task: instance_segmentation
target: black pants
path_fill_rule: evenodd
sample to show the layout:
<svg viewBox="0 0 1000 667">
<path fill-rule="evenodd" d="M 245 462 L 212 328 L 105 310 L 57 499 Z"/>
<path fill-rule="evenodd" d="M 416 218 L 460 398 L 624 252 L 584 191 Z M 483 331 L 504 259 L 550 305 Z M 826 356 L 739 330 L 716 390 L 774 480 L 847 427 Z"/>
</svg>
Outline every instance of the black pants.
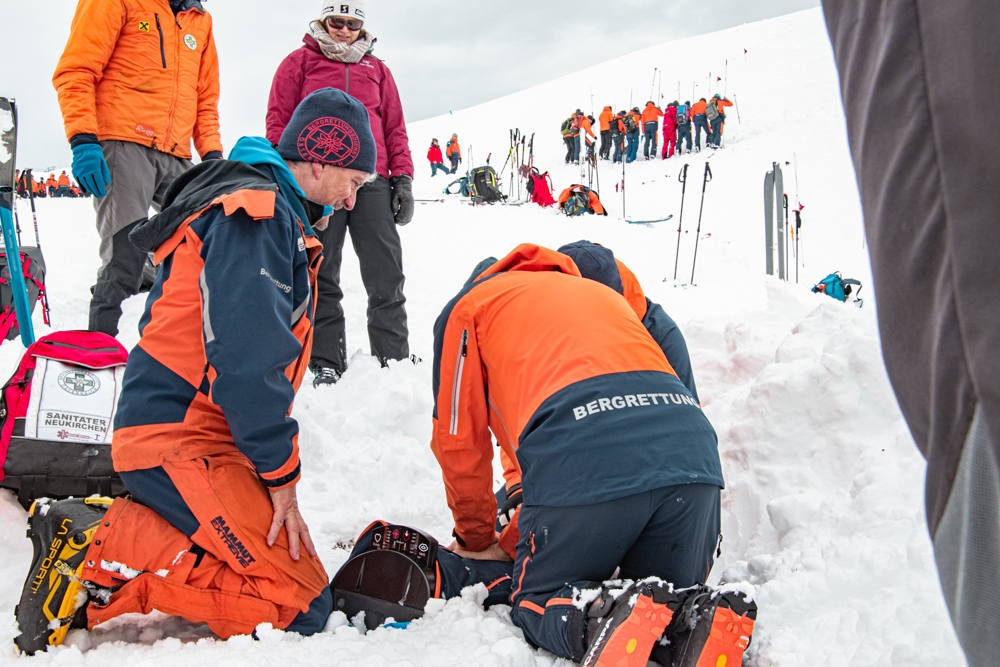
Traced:
<svg viewBox="0 0 1000 667">
<path fill-rule="evenodd" d="M 514 567 L 511 621 L 523 630 L 525 639 L 533 646 L 543 648 L 561 657 L 580 660 L 582 656 L 582 612 L 572 604 L 574 590 L 595 589 L 619 570 L 619 578 L 635 580 L 655 576 L 680 588 L 705 582 L 713 564 L 721 527 L 719 486 L 705 484 L 671 486 L 593 505 L 561 507 L 522 505 L 517 524 L 520 535 Z"/>
<path fill-rule="evenodd" d="M 117 337 L 119 320 L 122 314 L 121 304 L 130 297 L 139 293 L 143 280 L 143 271 L 148 255 L 129 242 L 128 233 L 144 220 L 132 223 L 112 236 L 112 261 L 101 270 L 92 292 L 89 315 L 89 330 L 102 332 Z"/>
<path fill-rule="evenodd" d="M 600 132 L 601 141 L 600 156 L 603 159 L 609 159 L 609 155 L 612 146 L 611 129 Z"/>
<path fill-rule="evenodd" d="M 342 305 L 343 292 L 339 284 L 343 249 L 347 232 L 350 228 L 352 244 L 359 259 L 362 278 L 368 297 L 368 332 L 372 355 L 383 361 L 389 359 L 400 360 L 409 358 L 407 319 L 403 290 L 405 278 L 403 273 L 401 243 L 391 208 L 391 188 L 388 180 L 380 175 L 373 183 L 363 186 L 358 192 L 356 203 L 352 211 L 341 210 L 334 213 L 326 230 L 317 233 L 325 251 L 318 278 L 319 295 L 317 302 L 314 338 L 311 363 L 333 368 L 341 372 L 346 371 L 346 342 L 345 317 Z"/>
<path fill-rule="evenodd" d="M 575 137 L 568 135 L 564 135 L 564 142 L 567 147 L 567 153 L 565 158 L 565 162 L 568 163 L 572 162 L 574 160 L 575 148 Z"/>
</svg>

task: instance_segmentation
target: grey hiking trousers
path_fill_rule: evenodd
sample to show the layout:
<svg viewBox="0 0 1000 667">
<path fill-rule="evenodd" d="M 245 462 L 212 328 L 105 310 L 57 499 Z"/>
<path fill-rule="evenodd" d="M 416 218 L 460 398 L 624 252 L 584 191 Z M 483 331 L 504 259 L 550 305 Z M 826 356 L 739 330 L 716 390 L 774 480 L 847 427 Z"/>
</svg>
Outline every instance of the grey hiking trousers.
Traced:
<svg viewBox="0 0 1000 667">
<path fill-rule="evenodd" d="M 353 211 L 340 210 L 334 213 L 327 228 L 316 233 L 323 244 L 324 260 L 321 264 L 318 277 L 318 296 L 316 309 L 311 364 L 333 368 L 342 373 L 346 370 L 346 322 L 342 305 L 343 293 L 340 282 L 343 249 L 348 228 L 354 249 L 359 259 L 361 275 L 368 297 L 368 331 L 371 353 L 383 362 L 389 359 L 400 360 L 409 358 L 407 318 L 403 290 L 405 279 L 403 272 L 401 243 L 391 206 L 392 190 L 388 180 L 379 175 L 376 180 L 360 188 Z"/>
<path fill-rule="evenodd" d="M 823 6 L 839 70 L 851 149 L 859 182 L 878 301 L 878 318 L 886 367 L 904 417 L 927 463 L 926 511 L 945 599 L 968 663 L 976 667 L 1000 663 L 1000 636 L 994 621 L 1000 597 L 1000 260 L 1000 134 L 989 127 L 988 112 L 1000 103 L 1000 4 L 993 0 L 824 0 Z"/>
<path fill-rule="evenodd" d="M 94 198 L 100 242 L 100 254 L 102 262 L 92 294 L 89 316 L 89 329 L 116 336 L 122 311 L 121 305 L 128 297 L 138 294 L 142 281 L 142 275 L 147 255 L 131 244 L 127 235 L 135 225 L 147 219 L 150 207 L 158 212 L 166 189 L 174 179 L 192 167 L 192 162 L 135 143 L 120 141 L 101 141 L 101 145 L 109 169 L 111 180 L 104 198 Z"/>
</svg>

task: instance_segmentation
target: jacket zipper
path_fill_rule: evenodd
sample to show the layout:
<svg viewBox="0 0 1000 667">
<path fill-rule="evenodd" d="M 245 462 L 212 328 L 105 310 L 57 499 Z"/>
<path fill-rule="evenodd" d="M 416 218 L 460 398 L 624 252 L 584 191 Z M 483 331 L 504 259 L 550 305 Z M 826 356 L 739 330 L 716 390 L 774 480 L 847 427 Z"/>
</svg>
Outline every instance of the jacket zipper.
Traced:
<svg viewBox="0 0 1000 667">
<path fill-rule="evenodd" d="M 350 93 L 350 75 L 349 64 L 345 62 L 345 93 L 349 95 Z"/>
<path fill-rule="evenodd" d="M 181 51 L 180 46 L 182 39 L 181 34 L 183 30 L 180 26 L 179 17 L 175 16 L 175 22 L 178 27 L 174 40 L 175 48 L 175 60 L 171 101 L 168 111 L 168 115 L 165 133 L 163 143 L 163 149 L 167 151 L 169 145 L 169 152 L 173 153 L 177 147 L 176 143 L 170 147 L 170 134 L 174 117 L 178 93 Z"/>
<path fill-rule="evenodd" d="M 460 349 L 459 348 L 460 355 L 457 361 L 452 394 L 452 405 L 451 422 L 449 435 L 457 435 L 458 423 L 458 414 L 461 385 L 461 378 L 463 373 L 465 360 L 467 355 L 468 330 L 463 330 L 463 334 Z"/>
<path fill-rule="evenodd" d="M 117 352 L 118 348 L 111 347 L 109 348 L 89 348 L 66 343 L 54 341 L 41 341 L 45 344 L 54 346 L 94 352 Z"/>
<path fill-rule="evenodd" d="M 161 25 L 160 18 L 158 14 L 154 14 L 156 23 L 158 29 L 160 46 L 161 60 L 162 65 L 163 69 L 167 68 L 165 57 L 164 36 L 163 31 Z"/>
</svg>

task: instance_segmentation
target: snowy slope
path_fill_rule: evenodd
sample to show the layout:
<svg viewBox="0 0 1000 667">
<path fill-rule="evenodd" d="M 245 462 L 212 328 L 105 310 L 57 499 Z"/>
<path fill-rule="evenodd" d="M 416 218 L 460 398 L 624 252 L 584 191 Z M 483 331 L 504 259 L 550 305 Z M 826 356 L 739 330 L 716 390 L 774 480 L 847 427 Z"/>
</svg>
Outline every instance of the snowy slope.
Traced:
<svg viewBox="0 0 1000 667">
<path fill-rule="evenodd" d="M 663 304 L 686 333 L 705 411 L 718 431 L 727 485 L 723 498 L 723 553 L 712 578 L 753 583 L 761 611 L 749 657 L 752 665 L 963 665 L 940 594 L 922 507 L 924 465 L 901 418 L 882 366 L 856 185 L 849 158 L 833 60 L 819 9 L 657 47 L 461 112 L 409 126 L 418 172 L 417 197 L 437 199 L 449 179 L 428 177 L 423 158 L 432 135 L 443 141 L 455 131 L 481 164 L 488 152 L 499 169 L 508 148 L 508 127 L 536 133 L 536 163 L 562 188 L 578 180 L 578 168 L 563 166 L 559 124 L 576 106 L 589 109 L 591 84 L 597 113 L 607 103 L 645 105 L 654 66 L 665 70 L 663 88 L 690 90 L 693 79 L 703 83 L 697 96 L 708 96 L 708 74 L 722 76 L 728 59 L 728 93 L 740 102 L 740 121 L 731 109 L 725 148 L 712 157 L 694 288 L 673 285 L 676 221 L 643 227 L 624 224 L 614 186 L 621 173 L 602 163 L 601 182 L 609 217 L 570 220 L 534 206 L 472 208 L 457 199 L 419 205 L 413 223 L 403 229 L 412 350 L 426 361 L 381 369 L 367 354 L 364 293 L 354 256 L 347 251 L 343 268 L 351 368 L 338 385 L 320 390 L 304 387 L 296 404 L 304 471 L 299 500 L 330 575 L 346 558 L 349 541 L 375 517 L 415 525 L 445 539 L 452 528 L 438 469 L 430 451 L 432 322 L 480 258 L 503 255 L 521 241 L 554 247 L 583 237 L 607 245 L 636 273 L 650 298 Z M 200 628 L 159 616 L 120 619 L 89 634 L 76 630 L 67 646 L 29 660 L 28 664 L 196 664 L 521 665 L 567 664 L 526 646 L 503 608 L 482 612 L 471 589 L 465 599 L 438 606 L 405 631 L 383 629 L 363 636 L 335 614 L 326 633 L 309 639 L 262 630 L 260 643 L 239 637 L 223 643 Z M 800 197 L 805 204 L 803 284 L 838 269 L 865 282 L 866 307 L 860 310 L 763 276 L 762 178 L 770 163 L 790 161 L 797 153 Z M 84 328 L 98 244 L 89 202 L 45 200 L 38 205 L 55 324 L 61 328 Z M 629 216 L 656 217 L 679 210 L 678 172 L 685 161 L 692 165 L 681 250 L 680 283 L 688 283 L 705 155 L 628 166 Z M 22 511 L 8 492 L 0 494 L 0 533 L 7 556 L 0 561 L 0 609 L 13 610 L 30 560 Z M 14 663 L 12 614 L 0 615 L 0 666 Z M 131 347 L 143 301 L 137 297 L 126 304 L 122 341 Z M 13 368 L 21 351 L 16 342 L 0 346 L 0 372 Z M 794 170 L 788 165 L 785 190 L 795 199 Z"/>
</svg>

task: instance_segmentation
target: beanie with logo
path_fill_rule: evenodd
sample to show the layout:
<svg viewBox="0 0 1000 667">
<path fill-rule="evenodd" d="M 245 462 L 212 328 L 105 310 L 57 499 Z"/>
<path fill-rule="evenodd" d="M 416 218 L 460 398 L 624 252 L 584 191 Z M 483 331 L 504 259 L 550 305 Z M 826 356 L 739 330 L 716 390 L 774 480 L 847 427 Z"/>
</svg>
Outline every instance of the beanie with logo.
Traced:
<svg viewBox="0 0 1000 667">
<path fill-rule="evenodd" d="M 345 1 L 325 0 L 323 4 L 322 11 L 320 17 L 322 21 L 330 17 L 338 17 L 355 19 L 365 21 L 365 4 L 364 0 L 353 0 Z"/>
<path fill-rule="evenodd" d="M 324 88 L 310 94 L 300 102 L 282 134 L 276 149 L 280 156 L 286 160 L 310 162 L 356 170 L 371 174 L 376 172 L 377 149 L 371 129 L 368 111 L 360 102 L 341 91 L 333 88 Z"/>
</svg>

